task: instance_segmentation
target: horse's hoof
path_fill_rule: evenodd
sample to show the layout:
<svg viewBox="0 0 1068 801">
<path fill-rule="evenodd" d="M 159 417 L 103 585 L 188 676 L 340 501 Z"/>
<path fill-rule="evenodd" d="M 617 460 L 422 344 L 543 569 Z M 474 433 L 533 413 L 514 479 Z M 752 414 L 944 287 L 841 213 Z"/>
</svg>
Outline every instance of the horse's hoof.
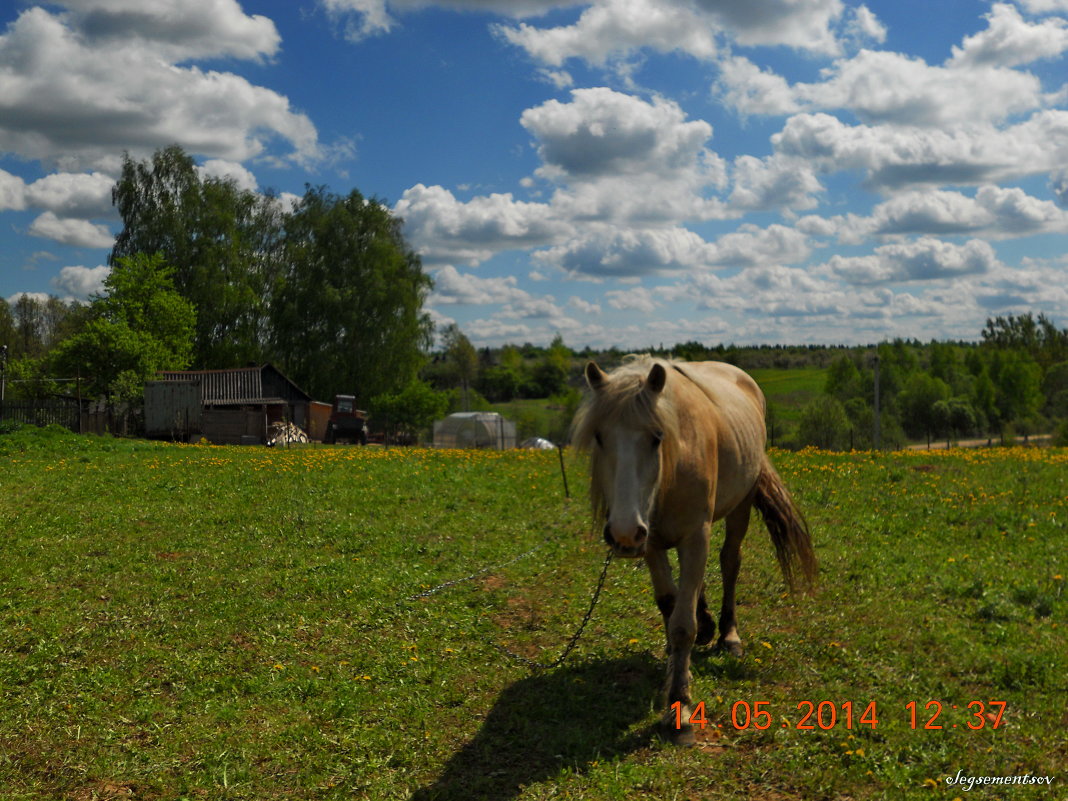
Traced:
<svg viewBox="0 0 1068 801">
<path fill-rule="evenodd" d="M 715 638 L 716 626 L 714 621 L 710 615 L 706 612 L 702 616 L 699 612 L 698 619 L 698 629 L 696 634 L 695 643 L 698 646 L 706 646 Z"/>
<path fill-rule="evenodd" d="M 741 642 L 736 640 L 726 640 L 722 638 L 716 643 L 716 650 L 720 652 L 724 652 L 734 657 L 739 658 L 743 657 L 745 652 L 744 648 Z"/>
<path fill-rule="evenodd" d="M 682 747 L 694 747 L 696 744 L 696 738 L 694 728 L 692 724 L 686 723 L 680 728 L 675 726 L 673 719 L 672 721 L 662 721 L 659 727 L 659 732 L 662 740 L 672 745 Z"/>
</svg>

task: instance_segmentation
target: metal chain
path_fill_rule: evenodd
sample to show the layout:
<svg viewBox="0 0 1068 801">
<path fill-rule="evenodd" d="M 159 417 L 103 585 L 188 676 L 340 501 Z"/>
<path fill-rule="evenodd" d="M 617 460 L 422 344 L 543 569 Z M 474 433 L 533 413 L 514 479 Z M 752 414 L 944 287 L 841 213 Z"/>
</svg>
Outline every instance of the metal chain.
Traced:
<svg viewBox="0 0 1068 801">
<path fill-rule="evenodd" d="M 609 550 L 606 555 L 601 574 L 589 606 L 579 627 L 570 639 L 557 659 L 549 664 L 544 664 L 516 653 L 501 645 L 488 636 L 484 638 L 486 642 L 500 652 L 514 661 L 535 670 L 551 670 L 559 666 L 570 654 L 577 644 L 591 618 L 606 580 L 609 566 L 614 554 Z"/>
<path fill-rule="evenodd" d="M 599 578 L 588 608 L 578 628 L 568 641 L 560 655 L 552 663 L 544 664 L 516 653 L 501 645 L 488 636 L 484 640 L 499 652 L 516 662 L 535 670 L 551 670 L 561 665 L 574 649 L 591 619 L 606 581 L 608 571 L 613 555 L 610 549 L 606 555 Z M 484 567 L 468 575 L 450 580 L 397 601 L 392 608 L 397 609 L 413 601 L 428 598 L 446 589 L 475 579 L 482 575 L 493 572 L 509 566 L 535 553 L 547 545 L 551 540 L 548 538 L 526 551 L 504 562 Z M 365 628 L 377 628 L 377 625 L 369 624 Z"/>
<path fill-rule="evenodd" d="M 495 571 L 515 563 L 533 554 L 548 544 L 551 540 L 547 539 L 525 552 L 511 559 L 496 565 L 487 566 L 469 575 L 448 581 L 429 589 L 400 600 L 395 605 L 399 606 L 412 601 L 427 598 L 445 589 L 474 579 L 486 573 Z"/>
</svg>

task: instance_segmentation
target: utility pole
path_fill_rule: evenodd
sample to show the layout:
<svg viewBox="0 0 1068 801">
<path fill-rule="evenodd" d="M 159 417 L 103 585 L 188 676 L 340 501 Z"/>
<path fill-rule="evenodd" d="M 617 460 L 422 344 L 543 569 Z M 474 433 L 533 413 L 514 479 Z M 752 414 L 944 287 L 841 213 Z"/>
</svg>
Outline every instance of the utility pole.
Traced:
<svg viewBox="0 0 1068 801">
<path fill-rule="evenodd" d="M 880 360 L 877 350 L 873 360 L 874 372 L 874 417 L 873 446 L 875 450 L 880 450 L 881 446 L 881 424 L 880 401 Z"/>
<path fill-rule="evenodd" d="M 2 421 L 4 416 L 4 405 L 6 390 L 6 370 L 8 355 L 8 348 L 7 344 L 0 346 L 0 421 Z"/>
</svg>

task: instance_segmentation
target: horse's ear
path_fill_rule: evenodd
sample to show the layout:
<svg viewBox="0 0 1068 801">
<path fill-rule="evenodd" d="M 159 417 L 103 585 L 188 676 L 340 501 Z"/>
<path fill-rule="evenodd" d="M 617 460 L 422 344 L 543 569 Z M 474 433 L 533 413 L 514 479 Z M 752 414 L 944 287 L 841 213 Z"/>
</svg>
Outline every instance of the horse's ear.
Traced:
<svg viewBox="0 0 1068 801">
<path fill-rule="evenodd" d="M 651 369 L 647 377 L 645 387 L 646 391 L 654 395 L 658 395 L 664 388 L 666 382 L 667 372 L 661 363 L 655 363 Z"/>
<path fill-rule="evenodd" d="M 607 381 L 607 376 L 595 362 L 591 360 L 587 364 L 585 370 L 585 375 L 588 385 L 595 391 L 600 390 Z"/>
</svg>

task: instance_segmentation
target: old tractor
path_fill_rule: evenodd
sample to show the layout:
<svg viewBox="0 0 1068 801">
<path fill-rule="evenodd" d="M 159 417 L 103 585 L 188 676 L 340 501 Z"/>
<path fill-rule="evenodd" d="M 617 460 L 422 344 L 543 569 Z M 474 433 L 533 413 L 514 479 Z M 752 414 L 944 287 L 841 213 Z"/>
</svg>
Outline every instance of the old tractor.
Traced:
<svg viewBox="0 0 1068 801">
<path fill-rule="evenodd" d="M 340 440 L 346 440 L 363 445 L 367 444 L 368 435 L 367 430 L 367 412 L 355 408 L 355 397 L 351 395 L 336 395 L 333 402 L 331 413 L 323 440 L 327 444 L 333 444 Z"/>
</svg>

